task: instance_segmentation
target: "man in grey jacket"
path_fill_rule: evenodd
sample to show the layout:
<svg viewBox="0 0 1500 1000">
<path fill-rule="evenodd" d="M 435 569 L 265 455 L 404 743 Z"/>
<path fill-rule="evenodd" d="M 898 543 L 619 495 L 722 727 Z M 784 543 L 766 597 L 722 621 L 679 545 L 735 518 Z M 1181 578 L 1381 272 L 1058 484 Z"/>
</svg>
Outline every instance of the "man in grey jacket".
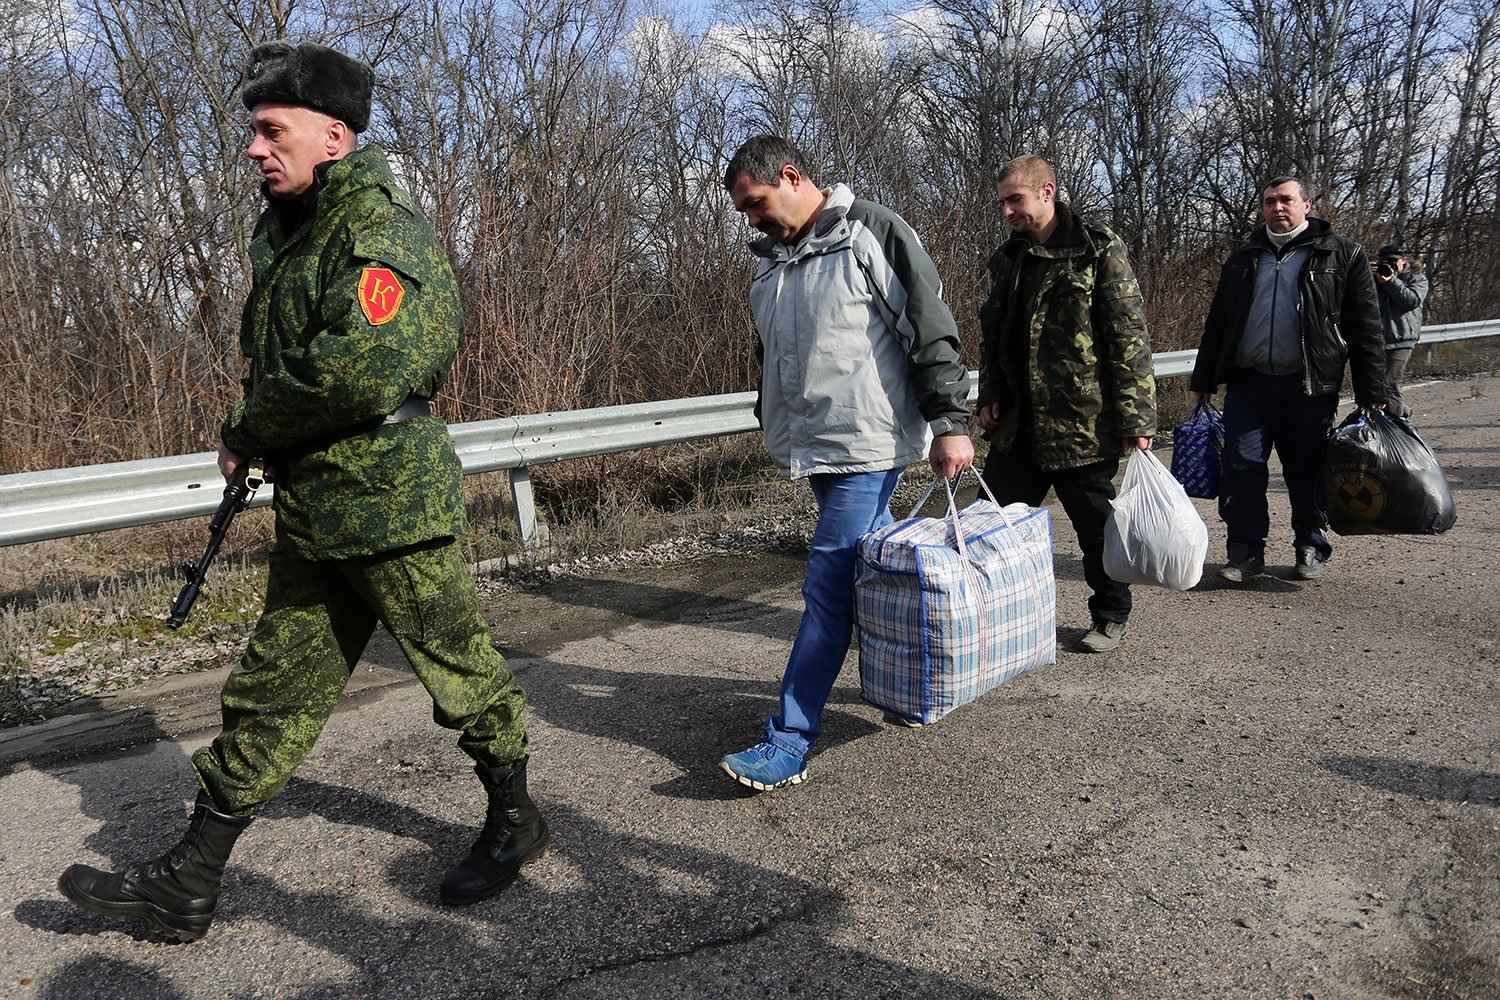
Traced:
<svg viewBox="0 0 1500 1000">
<path fill-rule="evenodd" d="M 822 713 L 853 636 L 855 544 L 860 535 L 891 522 L 889 500 L 906 467 L 926 457 L 936 475 L 950 477 L 973 464 L 974 452 L 967 430 L 967 374 L 959 356 L 959 336 L 932 261 L 909 226 L 891 210 L 857 198 L 842 184 L 823 190 L 813 181 L 804 156 L 782 137 L 762 136 L 747 141 L 732 157 L 723 180 L 735 206 L 764 237 L 750 244 L 760 260 L 749 294 L 763 361 L 757 412 L 769 451 L 785 477 L 808 479 L 819 506 L 803 589 L 805 609 L 781 684 L 780 712 L 765 721 L 766 739 L 745 751 L 724 756 L 720 768 L 743 785 L 762 791 L 804 781 L 808 751 L 822 729 Z"/>
<path fill-rule="evenodd" d="M 1390 411 L 1404 417 L 1412 414 L 1400 391 L 1400 385 L 1413 350 L 1419 339 L 1423 318 L 1423 308 L 1429 292 L 1429 279 L 1416 271 L 1409 252 L 1394 243 L 1381 248 L 1376 259 L 1371 264 L 1379 300 L 1380 317 L 1385 340 L 1386 378 L 1389 387 Z"/>
</svg>

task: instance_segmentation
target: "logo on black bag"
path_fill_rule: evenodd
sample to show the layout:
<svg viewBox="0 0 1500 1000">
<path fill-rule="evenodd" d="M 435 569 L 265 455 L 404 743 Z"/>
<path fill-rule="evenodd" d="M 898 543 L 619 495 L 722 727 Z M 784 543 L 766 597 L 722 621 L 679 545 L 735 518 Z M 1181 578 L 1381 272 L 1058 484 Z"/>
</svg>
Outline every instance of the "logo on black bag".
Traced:
<svg viewBox="0 0 1500 1000">
<path fill-rule="evenodd" d="M 1383 483 L 1361 469 L 1336 473 L 1331 477 L 1335 501 L 1342 510 L 1352 517 L 1364 521 L 1374 521 L 1380 517 L 1387 505 L 1387 493 Z"/>
</svg>

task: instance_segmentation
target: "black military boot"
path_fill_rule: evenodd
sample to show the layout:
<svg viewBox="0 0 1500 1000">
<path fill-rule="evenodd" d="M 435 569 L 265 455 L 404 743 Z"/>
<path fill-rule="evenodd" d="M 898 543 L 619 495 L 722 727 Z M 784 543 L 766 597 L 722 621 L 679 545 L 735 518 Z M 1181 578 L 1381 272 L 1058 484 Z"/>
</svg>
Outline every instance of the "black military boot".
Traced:
<svg viewBox="0 0 1500 1000">
<path fill-rule="evenodd" d="M 477 765 L 475 769 L 488 794 L 488 807 L 484 825 L 469 855 L 445 877 L 440 890 L 441 901 L 450 905 L 468 905 L 496 895 L 516 878 L 522 866 L 540 856 L 549 844 L 549 828 L 527 793 L 526 780 L 527 758 L 523 758 L 511 768 L 488 768 Z"/>
<path fill-rule="evenodd" d="M 188 830 L 177 845 L 157 859 L 132 865 L 120 873 L 104 872 L 83 864 L 71 865 L 60 877 L 58 887 L 63 894 L 85 910 L 108 918 L 141 918 L 168 935 L 183 941 L 197 940 L 205 934 L 213 919 L 220 880 L 236 839 L 254 818 L 223 814 L 213 809 L 207 794 L 199 792 Z"/>
</svg>

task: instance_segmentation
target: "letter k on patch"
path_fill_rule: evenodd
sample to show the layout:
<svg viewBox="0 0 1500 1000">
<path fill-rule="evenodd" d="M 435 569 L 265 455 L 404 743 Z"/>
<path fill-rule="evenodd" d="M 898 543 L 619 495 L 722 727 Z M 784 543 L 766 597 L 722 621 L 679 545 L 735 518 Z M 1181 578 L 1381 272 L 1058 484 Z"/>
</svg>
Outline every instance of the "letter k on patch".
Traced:
<svg viewBox="0 0 1500 1000">
<path fill-rule="evenodd" d="M 382 267 L 365 267 L 362 272 L 358 288 L 360 305 L 369 323 L 377 326 L 388 322 L 396 316 L 406 293 L 393 271 Z"/>
</svg>

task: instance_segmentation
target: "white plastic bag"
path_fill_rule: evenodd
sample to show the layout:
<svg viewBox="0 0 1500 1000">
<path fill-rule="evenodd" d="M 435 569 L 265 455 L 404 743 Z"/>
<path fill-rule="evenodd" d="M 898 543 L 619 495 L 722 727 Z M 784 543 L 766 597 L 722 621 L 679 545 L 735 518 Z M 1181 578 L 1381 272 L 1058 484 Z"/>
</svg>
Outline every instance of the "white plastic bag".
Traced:
<svg viewBox="0 0 1500 1000">
<path fill-rule="evenodd" d="M 1180 484 L 1151 451 L 1132 451 L 1119 495 L 1112 501 L 1113 511 L 1105 529 L 1103 565 L 1106 573 L 1117 582 L 1158 586 L 1178 590 L 1188 590 L 1200 581 L 1208 546 L 1208 530 Z"/>
</svg>

